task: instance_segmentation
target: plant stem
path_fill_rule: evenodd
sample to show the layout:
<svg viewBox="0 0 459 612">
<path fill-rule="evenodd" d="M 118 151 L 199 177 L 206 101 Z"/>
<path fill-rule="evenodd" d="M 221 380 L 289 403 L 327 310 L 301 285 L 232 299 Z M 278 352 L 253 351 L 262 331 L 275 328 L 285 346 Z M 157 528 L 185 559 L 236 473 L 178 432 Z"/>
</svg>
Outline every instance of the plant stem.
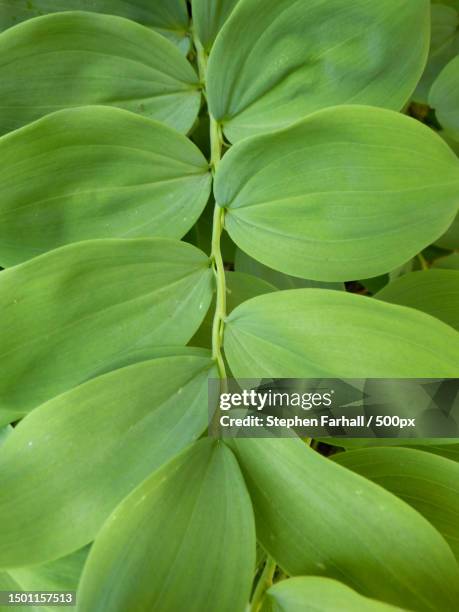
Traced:
<svg viewBox="0 0 459 612">
<path fill-rule="evenodd" d="M 224 322 L 226 315 L 226 282 L 224 266 L 221 251 L 221 237 L 224 224 L 225 210 L 215 204 L 213 220 L 211 255 L 216 282 L 216 304 L 212 329 L 212 350 L 214 359 L 216 360 L 220 378 L 226 379 L 226 371 L 222 353 L 222 349 L 224 326 Z M 211 151 L 211 166 L 214 174 L 221 157 L 222 138 L 220 128 L 211 116 L 210 121 Z"/>
<path fill-rule="evenodd" d="M 425 271 L 428 270 L 429 270 L 429 265 L 427 261 L 422 254 L 423 253 L 419 253 L 417 257 L 421 265 L 421 269 Z"/>
<path fill-rule="evenodd" d="M 250 607 L 250 612 L 259 612 L 267 589 L 272 585 L 274 575 L 276 568 L 276 562 L 269 556 L 268 556 L 262 573 L 257 583 Z"/>
<path fill-rule="evenodd" d="M 224 264 L 221 252 L 221 237 L 224 225 L 225 210 L 216 204 L 214 208 L 211 249 L 211 260 L 216 282 L 216 302 L 212 328 L 212 355 L 217 365 L 219 376 L 222 380 L 222 391 L 226 386 L 226 370 L 222 353 L 224 322 L 226 315 L 226 282 Z M 210 165 L 214 176 L 221 158 L 223 140 L 220 126 L 210 114 L 210 142 L 211 154 Z M 204 96 L 207 100 L 206 89 L 207 55 L 198 38 L 193 31 L 193 40 L 197 55 L 197 63 Z"/>
</svg>

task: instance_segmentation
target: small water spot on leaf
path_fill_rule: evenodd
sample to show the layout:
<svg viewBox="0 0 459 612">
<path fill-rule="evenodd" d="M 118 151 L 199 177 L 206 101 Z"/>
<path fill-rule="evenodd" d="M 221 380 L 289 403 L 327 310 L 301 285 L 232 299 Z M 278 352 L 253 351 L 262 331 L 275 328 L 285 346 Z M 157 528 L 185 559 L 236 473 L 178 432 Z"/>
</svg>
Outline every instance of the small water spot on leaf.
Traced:
<svg viewBox="0 0 459 612">
<path fill-rule="evenodd" d="M 322 562 L 318 562 L 315 564 L 317 568 L 321 570 L 325 570 L 326 569 L 326 565 Z"/>
</svg>

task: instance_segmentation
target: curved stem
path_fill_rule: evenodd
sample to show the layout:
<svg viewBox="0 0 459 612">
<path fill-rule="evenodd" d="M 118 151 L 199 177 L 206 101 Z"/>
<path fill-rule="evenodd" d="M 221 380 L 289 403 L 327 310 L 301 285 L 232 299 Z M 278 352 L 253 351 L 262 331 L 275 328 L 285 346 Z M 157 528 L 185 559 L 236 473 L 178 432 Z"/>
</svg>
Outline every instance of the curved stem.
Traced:
<svg viewBox="0 0 459 612">
<path fill-rule="evenodd" d="M 211 250 L 211 259 L 216 282 L 216 304 L 212 327 L 212 355 L 216 362 L 219 376 L 222 380 L 222 387 L 226 387 L 226 370 L 222 352 L 224 322 L 226 315 L 226 282 L 224 264 L 221 252 L 221 237 L 224 225 L 225 211 L 215 203 L 213 219 Z M 220 126 L 210 114 L 210 143 L 211 153 L 210 166 L 214 176 L 221 158 L 223 140 Z M 193 31 L 193 40 L 197 55 L 197 61 L 200 79 L 203 89 L 204 98 L 206 95 L 207 56 L 198 38 Z"/>
<path fill-rule="evenodd" d="M 421 269 L 424 271 L 429 270 L 429 265 L 427 261 L 424 257 L 422 253 L 419 253 L 417 256 L 419 261 L 421 265 Z"/>
<path fill-rule="evenodd" d="M 212 348 L 213 356 L 217 363 L 219 374 L 222 379 L 226 379 L 226 371 L 222 353 L 222 348 L 224 324 L 224 320 L 226 316 L 226 283 L 224 265 L 221 253 L 221 236 L 223 229 L 225 211 L 215 203 L 213 221 L 212 238 L 211 257 L 213 265 L 216 282 L 216 304 L 212 329 Z M 211 166 L 214 174 L 221 159 L 221 154 L 222 140 L 220 128 L 211 116 L 210 121 L 211 155 Z"/>
<path fill-rule="evenodd" d="M 269 556 L 268 556 L 262 573 L 257 583 L 250 607 L 250 612 L 259 612 L 267 589 L 272 585 L 274 575 L 276 568 L 276 562 Z"/>
</svg>

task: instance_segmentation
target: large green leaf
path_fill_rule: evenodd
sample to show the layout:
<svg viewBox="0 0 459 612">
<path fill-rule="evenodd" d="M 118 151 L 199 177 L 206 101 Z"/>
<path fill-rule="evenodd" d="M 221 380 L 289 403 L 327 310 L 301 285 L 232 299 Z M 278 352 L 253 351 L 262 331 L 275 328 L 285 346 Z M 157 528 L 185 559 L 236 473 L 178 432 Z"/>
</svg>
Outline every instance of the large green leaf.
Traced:
<svg viewBox="0 0 459 612">
<path fill-rule="evenodd" d="M 249 497 L 237 463 L 231 451 L 219 442 L 205 440 L 198 443 L 149 478 L 120 505 L 110 517 L 97 539 L 85 567 L 78 595 L 80 610 L 120 612 L 154 610 L 158 612 L 244 612 L 249 596 L 255 562 L 255 536 L 252 510 Z"/>
<path fill-rule="evenodd" d="M 120 501 L 154 470 L 200 436 L 207 426 L 207 397 L 208 377 L 217 375 L 210 357 L 197 357 L 182 350 L 181 355 L 150 360 L 103 375 L 53 399 L 34 410 L 19 424 L 1 447 L 0 458 L 0 522 L 2 529 L 0 548 L 0 568 L 40 563 L 60 557 L 81 547 L 93 540 L 105 519 Z"/>
<path fill-rule="evenodd" d="M 233 13 L 218 37 L 210 56 L 208 74 L 208 94 L 210 113 L 222 124 L 226 135 L 233 142 L 246 137 L 286 126 L 321 108 L 350 103 L 375 105 L 400 110 L 411 95 L 423 71 L 429 47 L 429 0 L 356 0 L 344 3 L 340 0 L 311 0 L 307 2 L 287 0 L 244 0 Z"/>
<path fill-rule="evenodd" d="M 435 79 L 444 67 L 459 51 L 459 14 L 454 8 L 441 4 L 433 4 L 431 8 L 431 43 L 428 61 L 425 70 L 413 96 L 415 100 L 421 103 L 427 104 L 430 89 Z"/>
<path fill-rule="evenodd" d="M 443 128 L 447 130 L 455 139 L 459 139 L 459 54 L 452 60 L 451 60 L 441 72 L 431 88 L 429 99 L 430 105 L 435 109 L 437 117 Z"/>
<path fill-rule="evenodd" d="M 459 330 L 459 270 L 435 270 L 412 272 L 400 277 L 387 285 L 374 297 L 378 299 L 391 303 L 418 309 L 441 320 Z"/>
<path fill-rule="evenodd" d="M 453 461 L 459 462 L 459 444 L 457 439 L 455 444 L 442 444 L 436 445 L 434 440 L 431 444 L 427 446 L 422 446 L 416 447 L 417 449 L 437 455 Z"/>
<path fill-rule="evenodd" d="M 53 591 L 76 591 L 84 564 L 88 555 L 90 547 L 86 546 L 72 554 L 54 561 L 41 565 L 29 567 L 23 567 L 10 570 L 7 572 L 20 586 L 19 590 L 48 592 Z M 68 607 L 55 605 L 43 608 L 50 612 L 68 612 Z M 43 606 L 38 609 L 42 612 Z"/>
<path fill-rule="evenodd" d="M 78 10 L 103 13 L 116 15 L 130 19 L 154 29 L 173 41 L 185 50 L 190 46 L 186 37 L 188 26 L 188 17 L 185 0 L 125 0 L 32 0 L 2 0 L 0 16 L 0 30 L 6 29 L 20 22 L 49 13 Z"/>
<path fill-rule="evenodd" d="M 85 107 L 58 111 L 0 139 L 0 156 L 3 161 L 0 171 L 0 264 L 6 267 L 67 243 L 94 238 L 119 237 L 164 237 L 181 238 L 196 221 L 207 202 L 211 182 L 207 161 L 194 144 L 181 134 L 164 125 L 126 111 L 107 107 Z"/>
<path fill-rule="evenodd" d="M 284 130 L 246 140 L 232 148 L 218 167 L 214 192 L 218 204 L 227 209 L 225 225 L 231 237 L 241 249 L 264 264 L 285 273 L 321 281 L 339 281 L 376 276 L 403 264 L 442 234 L 452 222 L 458 208 L 459 161 L 443 140 L 417 121 L 392 111 L 361 106 L 345 106 L 325 109 Z"/>
<path fill-rule="evenodd" d="M 453 438 L 361 438 L 351 438 L 327 437 L 319 440 L 329 445 L 351 450 L 365 448 L 382 447 L 405 446 L 438 454 L 451 457 L 454 453 L 459 439 Z"/>
<path fill-rule="evenodd" d="M 453 221 L 453 222 L 445 233 L 436 241 L 436 245 L 442 248 L 449 249 L 459 249 L 459 213 Z"/>
<path fill-rule="evenodd" d="M 192 10 L 194 26 L 201 43 L 206 51 L 210 49 L 218 33 L 230 15 L 239 0 L 192 0 Z"/>
<path fill-rule="evenodd" d="M 0 306 L 2 313 L 0 328 L 0 360 L 2 375 L 0 382 L 0 409 L 21 414 L 52 397 L 86 380 L 119 359 L 124 360 L 127 353 L 148 348 L 154 345 L 185 345 L 200 325 L 212 298 L 213 278 L 207 257 L 193 246 L 168 239 L 138 239 L 134 240 L 96 240 L 73 244 L 50 252 L 2 272 L 0 276 Z"/>
<path fill-rule="evenodd" d="M 236 249 L 235 266 L 236 271 L 251 275 L 259 278 L 273 285 L 280 290 L 299 288 L 325 288 L 339 290 L 344 290 L 344 285 L 341 283 L 330 283 L 305 279 L 288 275 L 268 267 L 248 255 L 240 249 Z"/>
<path fill-rule="evenodd" d="M 454 8 L 459 11 L 459 0 L 432 0 L 432 4 L 440 4 L 453 7 Z"/>
<path fill-rule="evenodd" d="M 412 506 L 434 525 L 447 541 L 457 558 L 459 559 L 459 464 L 431 453 L 405 448 L 382 448 L 363 449 L 337 454 L 332 457 L 337 463 L 373 481 L 399 497 Z"/>
<path fill-rule="evenodd" d="M 434 262 L 433 267 L 442 269 L 459 270 L 459 253 L 454 253 L 448 256 L 440 258 Z"/>
<path fill-rule="evenodd" d="M 271 587 L 266 594 L 266 605 L 263 611 L 270 612 L 306 612 L 310 611 L 331 612 L 395 612 L 400 609 L 375 600 L 363 597 L 342 583 L 326 578 L 311 577 L 298 577 L 282 581 Z"/>
<path fill-rule="evenodd" d="M 53 14 L 27 21 L 0 34 L 0 54 L 2 58 L 0 69 L 0 134 L 15 129 L 48 113 L 62 108 L 94 104 L 114 105 L 159 120 L 183 132 L 190 130 L 198 112 L 201 98 L 197 76 L 189 63 L 172 43 L 148 28 L 123 18 L 84 12 L 66 12 Z"/>
<path fill-rule="evenodd" d="M 6 591 L 19 592 L 22 590 L 21 587 L 8 573 L 0 571 L 0 591 Z M 43 612 L 43 608 L 30 605 L 15 604 L 14 608 L 8 608 L 16 611 L 14 612 Z"/>
<path fill-rule="evenodd" d="M 459 361 L 459 334 L 450 327 L 428 315 L 415 310 L 382 302 L 354 294 L 320 289 L 298 289 L 264 295 L 251 299 L 235 309 L 227 319 L 224 342 L 226 356 L 234 376 L 242 378 L 263 377 L 285 377 L 366 378 L 457 377 Z"/>
<path fill-rule="evenodd" d="M 288 574 L 327 576 L 343 582 L 363 595 L 418 611 L 453 610 L 459 596 L 459 568 L 449 547 L 437 531 L 419 514 L 399 499 L 373 483 L 331 462 L 311 449 L 298 439 L 234 439 L 233 443 L 249 489 L 254 506 L 258 538 L 268 552 Z"/>
<path fill-rule="evenodd" d="M 12 433 L 13 429 L 10 425 L 6 425 L 5 427 L 3 423 L 0 426 L 0 446 L 5 442 L 8 436 Z"/>
<path fill-rule="evenodd" d="M 109 359 L 95 367 L 82 383 L 91 379 L 127 366 L 157 358 L 175 356 L 181 354 L 193 355 L 199 357 L 208 357 L 207 348 L 175 346 L 159 346 L 155 343 L 139 347 L 132 347 L 117 353 L 116 357 Z M 35 405 L 24 408 L 18 407 L 10 409 L 6 408 L 0 408 L 0 426 L 10 423 L 25 416 Z M 10 426 L 5 435 L 11 433 L 12 428 Z M 0 436 L 0 441 L 4 439 Z M 0 434 L 5 430 L 2 429 Z"/>
</svg>

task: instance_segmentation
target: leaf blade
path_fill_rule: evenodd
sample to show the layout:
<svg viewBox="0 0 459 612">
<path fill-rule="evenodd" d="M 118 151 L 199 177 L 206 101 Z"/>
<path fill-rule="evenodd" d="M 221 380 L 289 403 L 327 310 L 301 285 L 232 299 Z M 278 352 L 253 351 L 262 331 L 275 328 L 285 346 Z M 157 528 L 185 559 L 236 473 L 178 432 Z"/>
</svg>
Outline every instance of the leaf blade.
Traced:
<svg viewBox="0 0 459 612">
<path fill-rule="evenodd" d="M 2 350 L 0 360 L 5 374 L 0 383 L 0 407 L 8 412 L 22 415 L 43 402 L 90 378 L 131 350 L 147 349 L 152 346 L 185 345 L 199 326 L 212 299 L 213 281 L 208 258 L 193 246 L 175 240 L 153 239 L 85 241 L 57 249 L 2 272 L 0 279 L 2 309 L 4 313 L 0 333 Z M 186 308 L 188 317 L 182 316 Z"/>
<path fill-rule="evenodd" d="M 218 167 L 214 188 L 216 203 L 227 210 L 225 226 L 232 239 L 240 248 L 263 264 L 287 274 L 319 281 L 339 281 L 376 276 L 403 264 L 444 233 L 457 214 L 457 191 L 459 183 L 459 165 L 457 157 L 431 130 L 410 118 L 388 110 L 357 106 L 340 106 L 319 111 L 287 129 L 245 140 L 232 148 Z"/>
<path fill-rule="evenodd" d="M 116 505 L 151 473 L 199 437 L 207 426 L 207 377 L 217 375 L 210 357 L 196 357 L 191 349 L 184 349 L 177 356 L 159 358 L 122 368 L 94 379 L 41 405 L 21 421 L 2 447 L 0 455 L 1 475 L 0 512 L 3 536 L 0 546 L 0 567 L 8 568 L 51 561 L 75 551 L 93 540 L 105 520 Z"/>
<path fill-rule="evenodd" d="M 161 124 L 126 111 L 107 107 L 83 107 L 60 111 L 47 116 L 0 139 L 0 154 L 5 161 L 0 172 L 1 263 L 5 267 L 16 264 L 41 253 L 70 243 L 88 239 L 154 237 L 181 238 L 199 217 L 209 196 L 211 180 L 207 162 L 196 146 L 178 132 Z"/>
<path fill-rule="evenodd" d="M 0 72 L 0 95 L 3 105 L 0 124 L 0 133 L 11 131 L 48 113 L 64 108 L 93 104 L 117 106 L 161 121 L 181 132 L 187 132 L 197 116 L 201 99 L 197 76 L 192 67 L 174 45 L 152 30 L 121 17 L 81 12 L 66 12 L 47 15 L 24 22 L 0 34 L 0 53 L 4 59 Z M 42 60 L 37 70 L 37 57 Z"/>
<path fill-rule="evenodd" d="M 105 526 L 92 551 L 83 575 L 79 593 L 80 606 L 94 610 L 125 610 L 135 600 L 135 610 L 154 609 L 170 612 L 187 609 L 191 612 L 243 612 L 248 600 L 255 561 L 255 535 L 250 501 L 235 458 L 225 446 L 205 439 L 198 443 L 150 478 L 117 508 Z M 123 551 L 130 570 L 127 574 L 118 552 Z M 213 520 L 207 520 L 210 512 Z M 148 554 L 153 549 L 156 555 Z"/>
</svg>

